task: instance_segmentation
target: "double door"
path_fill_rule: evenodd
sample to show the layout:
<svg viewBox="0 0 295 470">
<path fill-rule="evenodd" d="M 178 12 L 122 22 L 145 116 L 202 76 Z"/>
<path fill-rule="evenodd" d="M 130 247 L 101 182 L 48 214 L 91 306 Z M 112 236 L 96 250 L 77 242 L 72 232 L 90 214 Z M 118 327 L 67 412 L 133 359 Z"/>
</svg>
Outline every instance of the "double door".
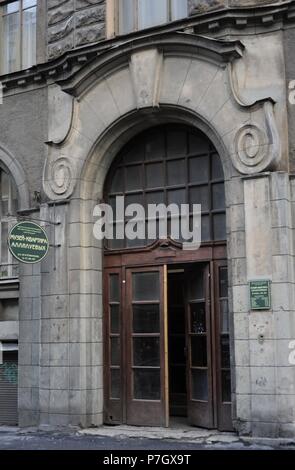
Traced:
<svg viewBox="0 0 295 470">
<path fill-rule="evenodd" d="M 222 261 L 176 266 L 163 265 L 146 267 L 108 268 L 105 274 L 105 359 L 104 385 L 105 391 L 105 422 L 114 424 L 125 423 L 131 425 L 154 426 L 169 426 L 170 420 L 179 415 L 186 416 L 188 423 L 194 426 L 224 430 L 232 430 L 231 411 L 230 363 L 227 285 L 227 272 L 226 263 Z"/>
</svg>

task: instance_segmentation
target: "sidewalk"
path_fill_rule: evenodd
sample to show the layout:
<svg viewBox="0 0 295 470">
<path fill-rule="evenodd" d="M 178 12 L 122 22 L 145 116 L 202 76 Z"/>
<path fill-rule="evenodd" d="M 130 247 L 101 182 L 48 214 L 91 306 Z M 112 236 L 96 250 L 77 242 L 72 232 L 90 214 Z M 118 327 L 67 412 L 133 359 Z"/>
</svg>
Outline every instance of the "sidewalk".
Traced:
<svg viewBox="0 0 295 470">
<path fill-rule="evenodd" d="M 139 427 L 123 425 L 115 426 L 104 426 L 97 428 L 92 428 L 79 431 L 79 434 L 84 435 L 95 436 L 124 439 L 125 438 L 136 438 L 158 440 L 170 440 L 182 442 L 193 443 L 201 445 L 223 444 L 226 445 L 239 444 L 247 446 L 266 446 L 270 448 L 282 448 L 295 449 L 295 442 L 290 439 L 253 438 L 251 437 L 239 437 L 235 432 L 221 432 L 214 430 L 209 430 L 192 427 L 182 423 L 174 423 L 171 427 L 167 428 L 143 427 Z"/>
</svg>

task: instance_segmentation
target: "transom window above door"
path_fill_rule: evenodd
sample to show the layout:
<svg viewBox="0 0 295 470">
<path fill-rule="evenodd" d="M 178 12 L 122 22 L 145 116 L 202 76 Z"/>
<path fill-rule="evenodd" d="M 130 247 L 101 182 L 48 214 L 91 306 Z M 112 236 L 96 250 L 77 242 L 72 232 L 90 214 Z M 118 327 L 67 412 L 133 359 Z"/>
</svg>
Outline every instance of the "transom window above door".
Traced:
<svg viewBox="0 0 295 470">
<path fill-rule="evenodd" d="M 149 205 L 165 204 L 166 207 L 174 203 L 179 207 L 183 204 L 189 204 L 191 217 L 194 205 L 200 204 L 202 208 L 202 243 L 226 241 L 226 213 L 224 175 L 221 160 L 215 148 L 206 136 L 201 132 L 193 128 L 175 124 L 170 124 L 149 129 L 133 139 L 124 147 L 116 158 L 108 174 L 105 186 L 105 200 L 113 209 L 116 215 L 116 196 L 124 196 L 125 207 L 136 202 L 144 207 L 147 215 Z M 119 250 L 126 248 L 136 248 L 151 245 L 159 238 L 149 239 L 147 235 L 146 239 L 125 240 L 119 239 L 108 240 L 107 248 Z M 113 228 L 115 234 L 122 221 L 116 219 Z M 168 232 L 171 228 L 171 219 L 168 215 Z M 125 215 L 124 224 L 128 223 L 129 218 Z M 184 242 L 181 238 L 174 241 Z M 146 217 L 146 224 L 150 220 Z M 157 221 L 157 234 L 159 225 Z"/>
<path fill-rule="evenodd" d="M 36 64 L 36 28 L 37 0 L 21 0 L 15 1 L 0 2 L 0 74 L 7 74 L 20 70 L 29 68 Z"/>
<path fill-rule="evenodd" d="M 163 24 L 186 17 L 188 14 L 188 0 L 117 0 L 117 28 L 118 34 L 127 34 L 131 32 Z"/>
</svg>

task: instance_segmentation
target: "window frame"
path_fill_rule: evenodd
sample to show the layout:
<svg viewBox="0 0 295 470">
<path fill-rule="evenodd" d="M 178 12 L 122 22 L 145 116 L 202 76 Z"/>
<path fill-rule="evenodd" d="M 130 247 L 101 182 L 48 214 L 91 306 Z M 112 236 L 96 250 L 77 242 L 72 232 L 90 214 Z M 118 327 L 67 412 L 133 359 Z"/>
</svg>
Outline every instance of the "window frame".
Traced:
<svg viewBox="0 0 295 470">
<path fill-rule="evenodd" d="M 112 202 L 116 196 L 124 196 L 125 200 L 129 197 L 135 196 L 147 210 L 147 199 L 149 194 L 162 193 L 164 197 L 163 202 L 166 206 L 174 201 L 169 201 L 169 196 L 172 192 L 183 191 L 185 195 L 185 203 L 190 205 L 190 216 L 193 216 L 192 205 L 200 202 L 191 200 L 191 190 L 206 188 L 208 208 L 202 208 L 202 223 L 207 219 L 208 237 L 202 238 L 202 246 L 224 243 L 226 239 L 226 211 L 225 188 L 225 176 L 220 157 L 215 147 L 208 137 L 200 131 L 190 126 L 170 123 L 151 127 L 131 139 L 120 151 L 114 160 L 109 170 L 105 181 L 103 201 L 112 206 Z M 129 244 L 126 237 L 118 243 L 116 239 L 112 240 L 105 240 L 104 249 L 108 252 L 119 252 L 149 249 L 157 240 L 145 240 L 141 243 Z M 174 132 L 181 132 L 185 137 L 186 149 L 184 153 L 168 155 L 168 137 Z M 146 144 L 152 141 L 153 137 L 162 134 L 164 145 L 164 154 L 155 158 L 146 158 Z M 159 186 L 149 186 L 147 182 L 147 167 L 158 164 L 162 164 L 163 184 Z M 207 174 L 207 179 L 193 180 L 190 163 L 199 158 L 205 159 Z M 182 182 L 169 182 L 168 167 L 180 161 L 184 162 L 185 178 Z M 127 171 L 136 167 L 141 169 L 141 186 L 134 188 L 127 188 Z M 224 206 L 215 208 L 213 194 L 215 185 L 223 185 Z M 201 138 L 206 145 L 206 149 L 196 150 L 190 148 L 190 137 Z M 122 169 L 122 186 L 119 190 L 113 188 L 116 173 Z M 217 227 L 223 229 L 224 237 L 219 237 L 218 232 L 215 228 L 214 222 L 218 216 L 224 217 L 224 222 Z M 214 175 L 214 161 L 216 164 L 216 156 L 222 173 Z M 128 160 L 129 155 L 135 151 L 142 155 L 136 160 Z M 124 225 L 131 218 L 124 216 Z M 121 222 L 115 219 L 113 228 Z M 179 240 L 173 240 L 177 243 L 184 243 Z M 148 222 L 147 211 L 145 223 Z M 168 222 L 172 219 L 169 215 Z"/>
<path fill-rule="evenodd" d="M 35 58 L 34 63 L 30 66 L 36 65 L 38 52 L 37 50 L 38 44 L 37 37 L 37 33 L 38 23 L 37 25 L 38 17 L 38 0 L 35 0 L 36 4 L 35 6 L 23 7 L 24 0 L 0 0 L 0 75 L 4 75 L 27 69 L 23 65 L 23 48 L 24 16 L 24 12 L 33 8 L 37 9 L 36 10 L 36 43 Z M 17 54 L 16 61 L 17 65 L 15 70 L 9 71 L 3 71 L 9 67 L 6 66 L 9 64 L 4 64 L 4 52 L 1 46 L 1 40 L 4 36 L 3 29 L 3 18 L 8 16 L 14 14 L 14 13 L 3 14 L 3 7 L 16 2 L 19 1 L 19 26 L 18 24 L 19 31 L 19 35 L 17 49 Z"/>
<path fill-rule="evenodd" d="M 0 165 L 0 280 L 14 279 L 18 278 L 18 263 L 13 257 L 9 250 L 8 243 L 6 248 L 7 258 L 7 262 L 2 262 L 2 224 L 7 222 L 7 232 L 8 234 L 15 223 L 17 223 L 17 215 L 13 213 L 13 195 L 15 192 L 16 199 L 18 202 L 18 197 L 17 188 L 11 174 Z M 6 174 L 8 181 L 7 214 L 2 214 L 2 201 L 6 199 L 2 197 L 2 190 L 1 185 L 2 177 L 2 173 Z M 3 275 L 3 268 L 7 268 L 7 275 Z M 14 276 L 14 269 L 17 272 Z"/>
<path fill-rule="evenodd" d="M 144 28 L 139 28 L 139 14 L 138 16 L 139 9 L 138 0 L 133 0 L 133 12 L 134 10 L 133 18 L 133 22 L 134 28 L 128 33 L 124 32 L 120 32 L 119 23 L 120 18 L 119 15 L 119 5 L 118 0 L 106 0 L 107 4 L 107 9 L 106 14 L 107 18 L 106 23 L 107 38 L 109 38 L 117 36 L 121 36 L 145 30 L 151 28 L 163 25 L 175 21 L 180 20 L 181 18 L 173 20 L 172 15 L 173 12 L 172 7 L 172 0 L 166 0 L 167 4 L 167 11 L 168 13 L 166 22 Z M 188 14 L 188 6 L 187 8 L 187 16 Z"/>
</svg>

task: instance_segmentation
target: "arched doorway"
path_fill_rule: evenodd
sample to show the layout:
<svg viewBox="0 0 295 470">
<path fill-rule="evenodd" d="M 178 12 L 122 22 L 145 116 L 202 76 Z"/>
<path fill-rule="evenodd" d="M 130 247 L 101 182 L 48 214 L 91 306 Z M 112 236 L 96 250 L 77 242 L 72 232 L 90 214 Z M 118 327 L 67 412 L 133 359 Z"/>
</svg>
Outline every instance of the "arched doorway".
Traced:
<svg viewBox="0 0 295 470">
<path fill-rule="evenodd" d="M 111 166 L 105 183 L 104 198 L 113 208 L 117 196 L 124 196 L 125 206 L 138 202 L 145 208 L 150 204 L 202 204 L 202 243 L 200 249 L 193 251 L 183 250 L 181 240 L 173 240 L 169 235 L 166 240 L 149 239 L 148 234 L 144 240 L 115 239 L 107 241 L 104 252 L 104 385 L 105 394 L 104 407 L 104 418 L 106 423 L 124 423 L 136 425 L 169 425 L 169 418 L 176 416 L 186 417 L 189 423 L 196 426 L 232 430 L 227 271 L 224 176 L 220 159 L 213 145 L 203 133 L 189 126 L 169 124 L 151 128 L 133 139 L 123 148 Z M 114 231 L 128 222 L 126 215 L 124 220 L 115 220 Z"/>
</svg>

